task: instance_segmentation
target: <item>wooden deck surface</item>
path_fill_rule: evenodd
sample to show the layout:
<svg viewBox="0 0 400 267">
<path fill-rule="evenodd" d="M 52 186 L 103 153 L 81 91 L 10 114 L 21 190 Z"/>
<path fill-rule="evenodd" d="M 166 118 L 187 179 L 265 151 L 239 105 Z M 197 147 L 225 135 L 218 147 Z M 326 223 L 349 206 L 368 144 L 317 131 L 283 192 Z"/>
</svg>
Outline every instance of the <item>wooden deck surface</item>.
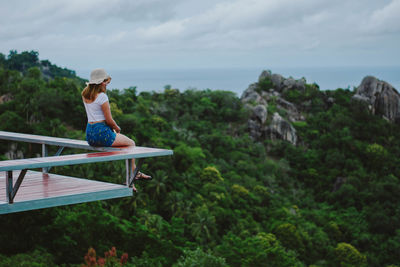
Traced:
<svg viewBox="0 0 400 267">
<path fill-rule="evenodd" d="M 95 147 L 88 145 L 87 141 L 83 140 L 80 140 L 65 138 L 37 135 L 11 132 L 0 131 L 0 139 L 8 140 L 13 141 L 18 141 L 32 143 L 52 145 L 84 149 L 102 151 L 114 151 L 123 149 L 125 147 Z"/>
<path fill-rule="evenodd" d="M 132 147 L 117 151 L 101 152 L 77 154 L 58 156 L 43 157 L 35 158 L 11 160 L 0 161 L 0 171 L 30 169 L 46 167 L 70 165 L 78 164 L 99 162 L 121 160 L 135 158 L 153 157 L 170 155 L 174 154 L 172 150 L 144 147 Z"/>
<path fill-rule="evenodd" d="M 40 172 L 28 171 L 15 197 L 13 204 L 7 204 L 6 191 L 5 172 L 0 172 L 0 214 L 16 212 L 37 209 L 78 203 L 129 196 L 133 195 L 132 189 L 127 186 L 90 180 L 52 174 L 43 174 Z M 20 172 L 15 171 L 13 175 L 14 179 L 14 184 Z"/>
</svg>

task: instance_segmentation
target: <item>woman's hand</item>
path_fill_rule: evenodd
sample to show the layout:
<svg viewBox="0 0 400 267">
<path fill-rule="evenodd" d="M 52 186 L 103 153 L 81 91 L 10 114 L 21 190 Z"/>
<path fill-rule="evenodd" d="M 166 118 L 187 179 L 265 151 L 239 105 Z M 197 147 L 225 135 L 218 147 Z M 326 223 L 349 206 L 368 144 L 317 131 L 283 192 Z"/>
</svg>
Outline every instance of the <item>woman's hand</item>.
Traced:
<svg viewBox="0 0 400 267">
<path fill-rule="evenodd" d="M 114 130 L 116 133 L 120 133 L 121 129 L 117 124 L 114 129 Z"/>
<path fill-rule="evenodd" d="M 109 125 L 116 133 L 120 133 L 121 129 L 116 123 L 113 119 L 111 113 L 109 102 L 107 101 L 101 105 L 101 108 L 104 114 L 106 121 L 107 125 Z"/>
</svg>

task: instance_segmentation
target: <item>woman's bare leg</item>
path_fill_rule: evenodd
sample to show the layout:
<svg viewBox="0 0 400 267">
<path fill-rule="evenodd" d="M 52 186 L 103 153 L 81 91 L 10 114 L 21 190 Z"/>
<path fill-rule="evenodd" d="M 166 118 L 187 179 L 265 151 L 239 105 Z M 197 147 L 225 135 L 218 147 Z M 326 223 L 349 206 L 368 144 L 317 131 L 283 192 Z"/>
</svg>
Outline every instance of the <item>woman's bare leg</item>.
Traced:
<svg viewBox="0 0 400 267">
<path fill-rule="evenodd" d="M 135 142 L 131 139 L 123 134 L 118 133 L 117 132 L 116 137 L 112 145 L 112 147 L 119 147 L 130 146 L 134 147 L 135 146 Z M 132 173 L 133 173 L 136 167 L 135 163 L 135 159 L 132 159 Z M 134 188 L 135 190 L 136 192 L 136 188 Z"/>
<path fill-rule="evenodd" d="M 118 133 L 117 135 L 116 133 L 116 137 L 112 145 L 112 147 L 129 146 L 135 146 L 135 142 L 133 140 L 126 136 Z"/>
<path fill-rule="evenodd" d="M 133 147 L 135 146 L 135 142 L 131 139 L 123 134 L 118 133 L 117 132 L 116 137 L 112 145 L 112 147 L 133 146 Z M 135 159 L 132 159 L 132 170 L 133 172 L 136 167 L 135 164 Z"/>
<path fill-rule="evenodd" d="M 130 146 L 135 147 L 135 143 L 133 140 L 126 136 L 118 133 L 112 145 L 112 147 L 117 147 Z M 138 177 L 142 179 L 151 179 L 151 176 L 149 176 L 143 173 L 139 172 L 135 178 Z M 136 159 L 132 159 L 132 172 L 133 174 L 136 168 L 135 161 L 135 160 Z M 134 190 L 137 191 L 134 185 L 133 186 Z"/>
</svg>

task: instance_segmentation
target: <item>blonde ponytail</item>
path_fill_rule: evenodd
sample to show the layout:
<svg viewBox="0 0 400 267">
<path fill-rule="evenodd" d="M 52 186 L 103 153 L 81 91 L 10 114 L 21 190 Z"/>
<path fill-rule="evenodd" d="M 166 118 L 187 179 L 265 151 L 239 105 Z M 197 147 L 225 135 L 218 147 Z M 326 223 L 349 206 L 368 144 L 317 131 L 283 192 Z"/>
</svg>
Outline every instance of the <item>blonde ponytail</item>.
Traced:
<svg viewBox="0 0 400 267">
<path fill-rule="evenodd" d="M 102 82 L 99 84 L 88 84 L 83 90 L 81 94 L 83 98 L 90 101 L 94 101 L 98 93 L 105 92 L 105 87 Z M 108 79 L 104 80 L 107 81 Z"/>
</svg>

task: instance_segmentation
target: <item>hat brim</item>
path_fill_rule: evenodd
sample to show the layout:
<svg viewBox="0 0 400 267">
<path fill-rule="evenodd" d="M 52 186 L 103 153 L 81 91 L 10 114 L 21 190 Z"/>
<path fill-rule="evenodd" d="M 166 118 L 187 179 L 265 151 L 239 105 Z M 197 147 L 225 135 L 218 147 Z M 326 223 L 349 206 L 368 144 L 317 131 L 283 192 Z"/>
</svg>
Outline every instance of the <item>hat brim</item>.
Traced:
<svg viewBox="0 0 400 267">
<path fill-rule="evenodd" d="M 99 79 L 90 81 L 86 83 L 87 85 L 92 84 L 100 84 L 106 80 L 111 78 L 112 77 L 108 75 L 103 79 Z"/>
</svg>

